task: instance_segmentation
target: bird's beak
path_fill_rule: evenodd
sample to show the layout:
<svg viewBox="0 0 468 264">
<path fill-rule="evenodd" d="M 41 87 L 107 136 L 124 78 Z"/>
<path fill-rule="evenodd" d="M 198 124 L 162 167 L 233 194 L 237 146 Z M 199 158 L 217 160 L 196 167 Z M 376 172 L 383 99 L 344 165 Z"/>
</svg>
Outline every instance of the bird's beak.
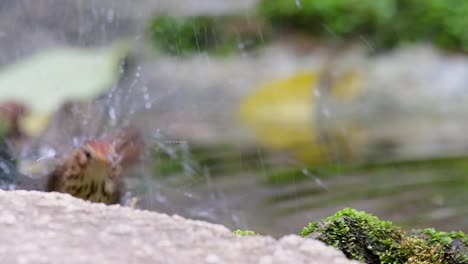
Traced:
<svg viewBox="0 0 468 264">
<path fill-rule="evenodd" d="M 103 151 L 95 151 L 95 158 L 100 161 L 107 162 L 108 162 L 111 160 L 107 157 L 110 156 L 106 153 L 101 152 Z"/>
</svg>

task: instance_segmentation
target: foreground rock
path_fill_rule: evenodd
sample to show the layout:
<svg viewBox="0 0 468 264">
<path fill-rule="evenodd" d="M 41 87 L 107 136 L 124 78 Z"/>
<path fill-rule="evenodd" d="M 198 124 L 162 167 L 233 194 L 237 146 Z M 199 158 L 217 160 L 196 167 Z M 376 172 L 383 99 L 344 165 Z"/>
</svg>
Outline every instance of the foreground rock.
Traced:
<svg viewBox="0 0 468 264">
<path fill-rule="evenodd" d="M 2 263 L 356 263 L 345 258 L 342 253 L 315 240 L 308 240 L 292 235 L 276 240 L 269 237 L 252 236 L 242 237 L 235 235 L 225 227 L 199 221 L 187 220 L 177 216 L 169 216 L 152 212 L 135 210 L 118 206 L 106 206 L 102 204 L 90 204 L 67 195 L 24 191 L 0 191 L 0 252 Z"/>
</svg>

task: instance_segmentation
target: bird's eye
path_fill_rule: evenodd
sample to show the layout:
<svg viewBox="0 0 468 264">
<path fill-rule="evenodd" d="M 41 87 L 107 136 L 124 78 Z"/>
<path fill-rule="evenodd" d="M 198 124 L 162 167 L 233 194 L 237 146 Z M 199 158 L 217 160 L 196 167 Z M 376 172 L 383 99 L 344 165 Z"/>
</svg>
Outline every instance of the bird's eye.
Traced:
<svg viewBox="0 0 468 264">
<path fill-rule="evenodd" d="M 86 150 L 84 150 L 84 155 L 85 153 L 86 158 L 90 159 L 92 155 L 90 151 Z"/>
</svg>

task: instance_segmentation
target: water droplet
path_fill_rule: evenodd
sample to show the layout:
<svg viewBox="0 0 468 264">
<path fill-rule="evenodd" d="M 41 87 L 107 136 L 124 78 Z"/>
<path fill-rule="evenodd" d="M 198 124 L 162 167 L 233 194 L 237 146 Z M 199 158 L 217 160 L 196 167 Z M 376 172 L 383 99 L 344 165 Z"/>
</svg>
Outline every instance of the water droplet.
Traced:
<svg viewBox="0 0 468 264">
<path fill-rule="evenodd" d="M 328 118 L 330 117 L 330 112 L 328 108 L 322 108 L 321 111 L 324 116 Z"/>
<path fill-rule="evenodd" d="M 8 165 L 3 162 L 0 162 L 0 168 L 6 175 L 7 173 L 7 175 L 11 173 L 11 171 Z"/>
<path fill-rule="evenodd" d="M 320 178 L 317 177 L 314 179 L 316 184 L 322 188 L 328 190 L 328 188 L 326 184 L 322 182 Z"/>
<path fill-rule="evenodd" d="M 154 194 L 156 195 L 154 196 L 156 200 L 157 201 L 161 203 L 167 203 L 168 200 L 167 197 L 159 193 L 156 193 L 158 194 Z"/>
<path fill-rule="evenodd" d="M 321 96 L 321 94 L 319 90 L 320 89 L 314 89 L 313 93 L 316 98 L 317 96 L 317 98 Z"/>
<path fill-rule="evenodd" d="M 114 10 L 112 9 L 108 9 L 107 14 L 107 20 L 110 24 L 113 20 L 114 18 Z"/>
<path fill-rule="evenodd" d="M 184 192 L 184 196 L 187 197 L 192 198 L 195 196 L 193 194 L 188 192 Z"/>
<path fill-rule="evenodd" d="M 117 118 L 116 112 L 114 107 L 110 107 L 108 113 L 108 114 L 111 119 L 111 120 L 115 121 Z"/>
<path fill-rule="evenodd" d="M 56 153 L 56 151 L 54 149 L 50 148 L 47 150 L 46 156 L 50 158 L 51 158 L 55 157 Z"/>
</svg>

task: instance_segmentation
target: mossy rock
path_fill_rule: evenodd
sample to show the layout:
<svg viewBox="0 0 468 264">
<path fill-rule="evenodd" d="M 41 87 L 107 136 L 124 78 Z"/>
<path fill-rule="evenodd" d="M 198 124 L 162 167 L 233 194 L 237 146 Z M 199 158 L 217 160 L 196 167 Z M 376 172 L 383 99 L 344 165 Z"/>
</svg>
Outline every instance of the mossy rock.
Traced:
<svg viewBox="0 0 468 264">
<path fill-rule="evenodd" d="M 372 264 L 401 263 L 419 264 L 428 263 L 446 264 L 463 263 L 468 263 L 468 236 L 462 232 L 439 232 L 432 229 L 414 230 L 410 232 L 405 232 L 402 228 L 387 221 L 383 221 L 374 216 L 367 213 L 348 208 L 346 208 L 327 218 L 319 222 L 314 222 L 310 224 L 302 230 L 301 236 L 317 239 L 342 251 L 349 258 Z"/>
</svg>

